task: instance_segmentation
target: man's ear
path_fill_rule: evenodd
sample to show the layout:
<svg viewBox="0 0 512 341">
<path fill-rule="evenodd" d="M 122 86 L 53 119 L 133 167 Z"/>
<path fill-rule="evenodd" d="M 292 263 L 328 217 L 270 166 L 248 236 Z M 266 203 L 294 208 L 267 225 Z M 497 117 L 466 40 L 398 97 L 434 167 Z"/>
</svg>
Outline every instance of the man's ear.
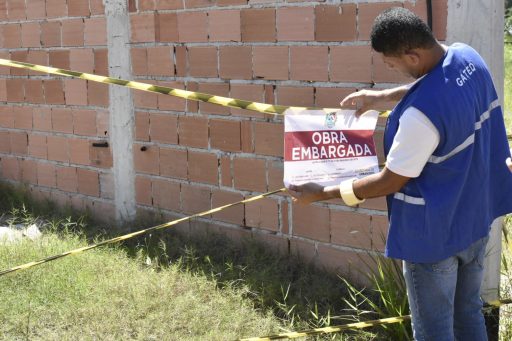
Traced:
<svg viewBox="0 0 512 341">
<path fill-rule="evenodd" d="M 409 50 L 408 50 L 403 54 L 403 58 L 411 65 L 416 66 L 420 63 L 421 56 L 419 52 L 413 49 Z"/>
</svg>

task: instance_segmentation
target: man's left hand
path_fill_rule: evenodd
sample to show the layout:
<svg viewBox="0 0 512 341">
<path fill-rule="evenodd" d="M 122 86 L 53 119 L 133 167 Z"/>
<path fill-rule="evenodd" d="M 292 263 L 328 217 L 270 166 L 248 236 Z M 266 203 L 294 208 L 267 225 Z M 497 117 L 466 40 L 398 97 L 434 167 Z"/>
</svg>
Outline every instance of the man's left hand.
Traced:
<svg viewBox="0 0 512 341">
<path fill-rule="evenodd" d="M 288 185 L 288 192 L 292 197 L 293 203 L 304 204 L 309 204 L 313 202 L 331 199 L 335 198 L 338 192 L 333 190 L 329 191 L 329 187 L 325 187 L 321 185 L 314 183 L 308 183 L 300 185 Z"/>
</svg>

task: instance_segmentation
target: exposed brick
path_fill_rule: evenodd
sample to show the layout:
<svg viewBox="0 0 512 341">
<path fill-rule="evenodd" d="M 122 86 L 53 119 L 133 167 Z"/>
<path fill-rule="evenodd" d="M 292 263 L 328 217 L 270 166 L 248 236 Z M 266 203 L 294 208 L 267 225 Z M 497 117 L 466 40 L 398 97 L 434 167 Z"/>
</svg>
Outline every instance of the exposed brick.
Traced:
<svg viewBox="0 0 512 341">
<path fill-rule="evenodd" d="M 252 227 L 260 228 L 265 230 L 278 231 L 279 229 L 279 206 L 277 201 L 273 199 L 268 198 L 264 198 L 254 202 L 249 203 L 245 205 L 245 209 L 246 225 Z"/>
<path fill-rule="evenodd" d="M 52 121 L 52 130 L 56 132 L 67 133 L 73 133 L 73 117 L 71 109 L 63 108 L 57 108 L 53 107 L 51 111 Z"/>
<path fill-rule="evenodd" d="M 88 48 L 81 49 L 71 49 L 69 57 L 70 59 L 70 65 L 71 69 L 78 71 L 90 73 L 94 73 L 94 53 L 92 49 Z"/>
<path fill-rule="evenodd" d="M 241 124 L 241 147 L 243 152 L 253 153 L 254 151 L 254 136 L 253 123 L 249 121 L 242 121 Z"/>
<path fill-rule="evenodd" d="M 319 87 L 315 89 L 315 106 L 325 108 L 338 108 L 341 100 L 351 93 L 356 91 L 356 88 L 329 88 Z"/>
<path fill-rule="evenodd" d="M 11 59 L 15 61 L 27 62 L 28 52 L 29 51 L 12 51 L 11 54 Z M 19 76 L 17 75 L 25 76 L 28 74 L 28 70 L 26 70 L 19 68 L 11 68 L 11 70 L 10 74 Z"/>
<path fill-rule="evenodd" d="M 27 56 L 27 61 L 30 63 L 42 65 L 47 65 L 48 63 L 48 52 L 43 50 L 29 50 Z M 46 75 L 45 73 L 31 70 L 29 70 L 28 73 L 30 75 Z"/>
<path fill-rule="evenodd" d="M 187 151 L 183 149 L 160 148 L 159 153 L 159 159 L 160 175 L 167 177 L 183 179 L 188 179 L 187 166 Z"/>
<path fill-rule="evenodd" d="M 44 103 L 43 82 L 42 80 L 32 79 L 29 79 L 25 80 L 25 90 L 26 94 L 25 99 L 27 102 L 32 103 L 40 104 Z"/>
<path fill-rule="evenodd" d="M 218 77 L 217 66 L 217 47 L 188 47 L 188 75 L 195 77 Z"/>
<path fill-rule="evenodd" d="M 156 32 L 155 30 L 156 26 L 155 13 L 149 14 L 133 14 L 130 16 L 131 32 L 131 41 L 135 43 L 142 42 L 154 42 L 156 38 Z"/>
<path fill-rule="evenodd" d="M 158 106 L 157 101 L 157 94 L 155 93 L 151 93 L 138 90 L 132 91 L 134 104 L 136 108 L 146 108 L 157 109 Z"/>
<path fill-rule="evenodd" d="M 69 153 L 68 142 L 67 138 L 59 136 L 51 136 L 51 135 L 47 137 L 48 155 L 49 160 L 65 162 L 69 162 Z"/>
<path fill-rule="evenodd" d="M 103 0 L 89 0 L 91 14 L 94 15 L 100 15 L 105 14 L 105 8 L 104 10 Z"/>
<path fill-rule="evenodd" d="M 41 22 L 41 40 L 42 46 L 47 47 L 55 47 L 61 45 L 61 26 L 60 22 L 56 21 L 49 22 Z"/>
<path fill-rule="evenodd" d="M 69 139 L 70 162 L 74 164 L 87 165 L 91 165 L 90 152 L 90 145 L 88 140 L 84 139 L 74 138 Z"/>
<path fill-rule="evenodd" d="M 356 28 L 356 4 L 347 4 L 342 6 L 320 5 L 315 7 L 315 41 L 331 41 L 335 42 L 348 41 L 355 41 L 357 33 Z"/>
<path fill-rule="evenodd" d="M 28 153 L 29 155 L 34 157 L 43 159 L 47 159 L 47 148 L 46 135 L 30 134 L 28 136 Z"/>
<path fill-rule="evenodd" d="M 218 10 L 216 11 L 211 11 L 208 13 L 209 21 L 209 37 L 210 41 L 229 41 L 236 42 L 241 40 L 241 27 L 240 10 Z"/>
<path fill-rule="evenodd" d="M 175 96 L 159 94 L 157 96 L 158 110 L 186 111 L 186 100 Z M 184 89 L 184 84 L 181 82 L 158 82 L 159 85 L 171 88 L 178 89 Z"/>
<path fill-rule="evenodd" d="M 404 2 L 403 7 L 413 12 L 418 16 L 425 22 L 429 21 L 428 20 L 427 7 L 427 1 L 425 0 L 417 0 L 413 2 L 407 2 L 409 1 Z"/>
<path fill-rule="evenodd" d="M 176 46 L 175 49 L 175 64 L 176 76 L 181 77 L 182 77 L 186 76 L 188 71 L 187 66 L 187 50 L 186 46 Z"/>
<path fill-rule="evenodd" d="M 436 38 L 440 40 L 446 40 L 447 28 L 448 9 L 448 5 L 447 0 L 442 0 L 438 1 L 432 1 L 432 26 L 433 32 Z"/>
<path fill-rule="evenodd" d="M 179 0 L 155 0 L 156 2 L 156 9 L 159 10 L 168 10 L 183 9 L 183 1 Z"/>
<path fill-rule="evenodd" d="M 38 107 L 40 108 L 35 108 L 33 111 L 33 129 L 37 131 L 46 131 L 48 132 L 52 130 L 51 117 L 51 112 L 50 108 L 44 108 Z"/>
<path fill-rule="evenodd" d="M 11 147 L 10 149 L 11 144 L 10 133 L 9 131 L 0 131 L 0 152 L 3 153 L 10 154 L 11 152 Z"/>
<path fill-rule="evenodd" d="M 385 197 L 380 197 L 378 198 L 366 199 L 364 203 L 360 204 L 359 207 L 370 209 L 383 211 L 387 211 L 387 203 Z"/>
<path fill-rule="evenodd" d="M 73 132 L 75 135 L 92 136 L 97 136 L 96 125 L 96 112 L 92 110 L 86 110 L 72 109 L 73 127 Z"/>
<path fill-rule="evenodd" d="M 289 7 L 287 8 L 279 8 L 277 11 L 277 41 L 314 41 L 315 31 L 314 7 Z"/>
<path fill-rule="evenodd" d="M 108 76 L 109 74 L 108 59 L 108 49 L 98 48 L 100 49 L 94 49 L 94 73 L 98 75 L 103 75 Z"/>
<path fill-rule="evenodd" d="M 77 169 L 74 167 L 57 167 L 56 170 L 57 184 L 57 188 L 64 191 L 69 192 L 77 192 L 78 188 L 78 182 Z"/>
<path fill-rule="evenodd" d="M 241 36 L 243 42 L 276 42 L 276 13 L 275 9 L 267 8 L 269 9 L 254 9 L 245 9 L 241 10 Z"/>
<path fill-rule="evenodd" d="M 182 184 L 181 189 L 181 209 L 184 213 L 191 214 L 199 213 L 211 209 L 211 196 L 210 189 L 206 187 L 202 187 L 194 185 Z"/>
<path fill-rule="evenodd" d="M 340 275 L 356 285 L 363 287 L 367 287 L 371 286 L 367 277 L 368 268 L 367 264 L 371 264 L 372 261 L 366 253 L 359 253 L 341 250 L 330 246 L 319 244 L 318 247 L 318 255 L 314 262 L 318 266 L 320 265 L 330 272 L 334 272 Z"/>
<path fill-rule="evenodd" d="M 0 19 L 5 20 L 8 18 L 7 15 L 7 0 L 0 0 Z"/>
<path fill-rule="evenodd" d="M 313 106 L 314 102 L 314 88 L 308 87 L 299 87 L 277 86 L 277 92 L 278 104 L 283 105 L 295 106 L 304 107 L 309 107 Z"/>
<path fill-rule="evenodd" d="M 176 13 L 159 13 L 157 18 L 158 24 L 158 41 L 163 42 L 179 42 L 178 27 L 178 19 Z"/>
<path fill-rule="evenodd" d="M 155 9 L 155 4 L 156 0 L 139 0 L 138 3 L 138 7 L 139 11 L 151 11 Z"/>
<path fill-rule="evenodd" d="M 260 154 L 281 157 L 283 156 L 284 142 L 284 128 L 282 124 L 278 123 L 254 122 L 254 133 L 255 149 L 255 153 Z"/>
<path fill-rule="evenodd" d="M 165 114 L 155 114 L 151 113 L 150 116 L 150 137 L 151 141 L 153 141 L 170 144 L 178 144 L 178 120 L 177 116 L 173 115 Z"/>
<path fill-rule="evenodd" d="M 276 190 L 283 187 L 284 170 L 284 166 L 282 161 L 267 160 L 268 183 L 268 190 Z"/>
<path fill-rule="evenodd" d="M 179 42 L 208 42 L 208 22 L 207 13 L 202 11 L 196 11 L 194 12 L 178 12 L 178 22 Z"/>
<path fill-rule="evenodd" d="M 230 93 L 230 97 L 244 100 L 260 102 L 264 102 L 264 86 L 260 84 L 231 84 Z M 230 108 L 232 115 L 237 115 L 251 117 L 264 118 L 266 115 L 250 110 Z"/>
<path fill-rule="evenodd" d="M 328 81 L 328 48 L 325 46 L 292 46 L 290 49 L 290 79 L 294 80 L 315 81 Z"/>
<path fill-rule="evenodd" d="M 135 184 L 136 200 L 137 204 L 152 206 L 152 192 L 151 179 L 141 176 L 137 175 L 135 179 Z"/>
<path fill-rule="evenodd" d="M 25 1 L 13 0 L 7 0 L 8 16 L 9 20 L 15 20 L 26 19 L 26 16 Z"/>
<path fill-rule="evenodd" d="M 87 81 L 87 96 L 88 104 L 92 106 L 109 107 L 109 86 L 106 84 L 91 81 Z"/>
<path fill-rule="evenodd" d="M 190 151 L 188 153 L 188 178 L 192 181 L 213 184 L 218 184 L 218 160 L 216 155 L 211 153 L 207 153 Z"/>
<path fill-rule="evenodd" d="M 305 237 L 325 242 L 330 242 L 329 209 L 314 205 L 293 205 L 293 235 Z"/>
<path fill-rule="evenodd" d="M 331 242 L 336 244 L 359 248 L 371 249 L 371 243 L 370 216 L 368 215 L 352 212 L 336 211 L 332 210 L 330 218 L 331 220 Z"/>
<path fill-rule="evenodd" d="M 66 69 L 70 69 L 70 51 L 68 50 L 51 50 L 53 51 L 49 51 L 49 65 L 53 67 Z"/>
<path fill-rule="evenodd" d="M 220 60 L 219 67 L 219 75 L 221 78 L 234 79 L 252 79 L 252 48 L 249 46 L 223 46 L 219 48 L 219 56 Z"/>
<path fill-rule="evenodd" d="M 83 19 L 70 19 L 68 20 L 62 20 L 62 46 L 84 46 L 84 23 Z"/>
<path fill-rule="evenodd" d="M 167 180 L 153 179 L 152 182 L 152 189 L 153 205 L 157 207 L 169 210 L 179 211 L 180 207 L 180 183 L 172 182 Z"/>
<path fill-rule="evenodd" d="M 24 100 L 24 80 L 22 79 L 8 79 L 6 82 L 7 101 L 10 102 L 23 102 Z"/>
<path fill-rule="evenodd" d="M 55 167 L 53 164 L 47 163 L 37 163 L 37 182 L 39 186 L 54 188 L 56 187 L 56 172 Z"/>
<path fill-rule="evenodd" d="M 77 168 L 78 186 L 78 192 L 82 194 L 92 196 L 99 197 L 99 176 L 98 172 L 91 170 L 81 168 Z"/>
<path fill-rule="evenodd" d="M 235 224 L 240 225 L 244 224 L 244 204 L 240 204 L 235 206 L 225 209 L 217 213 L 213 214 L 213 219 Z M 237 193 L 214 189 L 212 192 L 212 207 L 215 208 L 225 205 L 237 202 L 242 200 L 243 198 L 241 194 Z"/>
<path fill-rule="evenodd" d="M 47 17 L 50 18 L 59 17 L 63 17 L 67 15 L 67 1 L 65 0 L 46 0 L 46 9 Z"/>
<path fill-rule="evenodd" d="M 173 51 L 171 48 L 164 46 L 160 46 L 156 47 L 152 47 L 147 49 L 148 66 L 148 75 L 165 76 L 174 76 L 174 65 L 172 60 L 173 58 Z"/>
<path fill-rule="evenodd" d="M 133 74 L 138 75 L 146 75 L 148 74 L 148 70 L 147 49 L 145 48 L 131 48 L 130 53 L 131 51 L 132 70 Z"/>
<path fill-rule="evenodd" d="M 179 144 L 182 145 L 191 147 L 204 148 L 208 147 L 208 119 L 203 117 L 183 116 L 179 116 Z"/>
<path fill-rule="evenodd" d="M 389 225 L 387 216 L 371 216 L 372 242 L 372 249 L 382 252 L 384 251 Z"/>
<path fill-rule="evenodd" d="M 28 153 L 28 136 L 26 132 L 16 132 L 14 131 L 9 133 L 10 139 L 10 149 L 12 154 L 17 155 L 27 155 Z"/>
<path fill-rule="evenodd" d="M 149 135 L 150 119 L 150 114 L 146 112 L 135 112 L 135 139 L 139 141 L 150 141 Z"/>
<path fill-rule="evenodd" d="M 263 192 L 267 191 L 266 174 L 266 165 L 265 160 L 244 158 L 235 158 L 233 161 L 234 183 L 235 187 L 240 189 Z"/>
<path fill-rule="evenodd" d="M 369 46 L 330 46 L 330 81 L 355 82 L 371 82 L 371 72 L 372 54 Z"/>
<path fill-rule="evenodd" d="M 14 127 L 18 129 L 22 129 L 31 130 L 33 127 L 33 110 L 31 107 L 21 106 L 16 106 L 18 107 L 13 107 L 12 110 L 14 117 Z"/>
<path fill-rule="evenodd" d="M 370 36 L 371 29 L 373 25 L 374 21 L 378 14 L 379 14 L 386 9 L 392 7 L 402 7 L 402 4 L 398 2 L 385 2 L 380 3 L 362 3 L 358 4 L 358 40 L 369 40 Z"/>
<path fill-rule="evenodd" d="M 5 79 L 0 79 L 0 102 L 6 102 L 7 100 L 7 84 L 6 86 L 7 80 Z"/>
<path fill-rule="evenodd" d="M 85 26 L 84 27 L 85 45 L 107 45 L 106 19 L 102 17 L 103 18 L 87 18 L 84 22 Z"/>
<path fill-rule="evenodd" d="M 69 1 L 68 4 L 68 16 L 88 16 L 90 15 L 89 6 L 89 1 Z"/>
<path fill-rule="evenodd" d="M 247 0 L 217 0 L 217 6 L 223 6 L 240 5 L 245 5 L 247 4 Z"/>
<path fill-rule="evenodd" d="M 87 85 L 86 81 L 79 79 L 65 79 L 64 82 L 65 96 L 65 100 L 67 105 L 86 105 L 89 103 L 87 102 L 88 98 L 83 94 L 87 94 Z"/>
<path fill-rule="evenodd" d="M 255 78 L 278 80 L 287 80 L 289 71 L 288 62 L 288 56 L 289 52 L 287 46 L 255 46 L 253 49 L 253 74 Z"/>
<path fill-rule="evenodd" d="M 39 23 L 25 23 L 21 24 L 21 31 L 22 47 L 40 47 L 41 43 L 41 28 Z"/>
<path fill-rule="evenodd" d="M 59 79 L 51 80 L 45 80 L 43 81 L 45 97 L 46 104 L 65 104 L 64 93 L 63 81 Z"/>
<path fill-rule="evenodd" d="M 233 178 L 231 172 L 231 161 L 229 157 L 225 156 L 221 156 L 219 162 L 220 164 L 219 169 L 221 173 L 221 185 L 223 186 L 232 187 L 233 185 Z"/>
<path fill-rule="evenodd" d="M 220 149 L 224 151 L 241 151 L 241 139 L 240 122 L 236 121 L 220 120 L 216 119 L 212 119 L 210 122 L 210 137 L 211 147 L 214 148 Z"/>
<path fill-rule="evenodd" d="M 26 0 L 26 11 L 27 19 L 44 19 L 46 16 L 46 10 L 45 1 L 39 0 Z"/>
<path fill-rule="evenodd" d="M 19 163 L 19 159 L 14 157 L 2 157 L 0 161 L 2 174 L 2 177 L 8 179 L 12 180 L 19 181 L 21 177 L 21 168 Z"/>
<path fill-rule="evenodd" d="M 159 174 L 159 148 L 155 146 L 146 146 L 139 144 L 134 144 L 133 150 L 134 152 L 134 163 L 136 172 L 147 173 L 157 175 Z"/>
<path fill-rule="evenodd" d="M 199 86 L 198 91 L 204 93 L 220 96 L 229 97 L 229 83 L 200 83 Z M 229 115 L 230 109 L 227 107 L 216 104 L 200 102 L 199 107 L 201 113 L 207 113 L 223 115 Z"/>
<path fill-rule="evenodd" d="M 20 48 L 22 43 L 21 36 L 21 25 L 19 24 L 4 24 L 2 28 L 3 30 L 3 47 L 6 48 Z"/>
<path fill-rule="evenodd" d="M 37 184 L 37 162 L 33 160 L 29 160 L 25 159 L 26 160 L 21 160 L 21 177 L 22 181 L 31 184 Z"/>
</svg>

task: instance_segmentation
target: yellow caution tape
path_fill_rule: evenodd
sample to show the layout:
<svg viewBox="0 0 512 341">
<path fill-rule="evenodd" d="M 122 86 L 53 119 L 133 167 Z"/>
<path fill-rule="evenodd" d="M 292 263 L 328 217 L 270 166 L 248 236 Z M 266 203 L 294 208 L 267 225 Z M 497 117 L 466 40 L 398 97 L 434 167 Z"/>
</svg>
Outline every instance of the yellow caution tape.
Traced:
<svg viewBox="0 0 512 341">
<path fill-rule="evenodd" d="M 225 97 L 173 88 L 149 84 L 135 81 L 131 81 L 92 74 L 57 68 L 22 62 L 4 59 L 0 59 L 0 65 L 5 66 L 24 69 L 62 76 L 78 78 L 91 81 L 107 84 L 112 84 L 135 89 L 150 92 L 173 96 L 186 99 L 210 103 L 228 107 L 250 110 L 262 113 L 282 115 L 286 109 L 305 109 L 330 111 L 339 109 L 297 107 L 268 104 Z"/>
<path fill-rule="evenodd" d="M 95 244 L 72 250 L 56 255 L 51 256 L 35 261 L 0 271 L 0 276 L 15 272 L 20 270 L 24 270 L 32 267 L 58 259 L 68 256 L 77 254 L 105 245 L 122 241 L 157 230 L 166 228 L 191 219 L 219 212 L 223 210 L 240 204 L 252 202 L 277 193 L 284 192 L 285 188 L 280 189 L 255 196 L 239 201 L 188 216 L 152 227 L 127 234 L 103 241 Z"/>
<path fill-rule="evenodd" d="M 241 341 L 262 341 L 282 339 L 292 339 L 294 338 L 310 336 L 322 334 L 336 333 L 348 330 L 361 329 L 382 325 L 389 324 L 400 323 L 411 319 L 411 315 L 404 315 L 406 316 L 401 316 L 358 322 L 335 326 L 326 327 L 294 332 L 290 332 L 258 337 L 242 338 Z M 491 306 L 496 307 L 512 303 L 512 299 L 507 298 L 488 302 L 484 305 L 487 307 Z"/>
</svg>

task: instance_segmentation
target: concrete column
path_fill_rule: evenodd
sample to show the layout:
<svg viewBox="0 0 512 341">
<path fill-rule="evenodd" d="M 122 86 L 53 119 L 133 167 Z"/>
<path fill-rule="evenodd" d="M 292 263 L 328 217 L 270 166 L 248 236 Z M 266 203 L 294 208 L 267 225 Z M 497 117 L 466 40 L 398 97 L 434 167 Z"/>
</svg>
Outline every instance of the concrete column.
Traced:
<svg viewBox="0 0 512 341">
<path fill-rule="evenodd" d="M 122 87 L 111 85 L 109 109 L 110 117 L 110 139 L 112 147 L 114 180 L 115 188 L 114 192 L 115 196 L 116 220 L 120 223 L 133 220 L 136 214 L 135 187 L 135 176 L 133 154 L 134 106 L 130 89 Z M 128 9 L 128 0 L 103 0 L 106 15 L 109 73 L 110 77 L 131 79 L 130 38 L 130 21 Z"/>
<path fill-rule="evenodd" d="M 470 1 L 460 0 L 448 0 L 447 37 L 448 43 L 459 42 L 467 43 L 477 50 L 485 60 L 491 71 L 501 104 L 503 105 L 504 71 L 504 34 L 503 30 L 504 24 L 504 0 L 474 0 Z M 487 250 L 486 267 L 482 294 L 485 301 L 497 299 L 499 294 L 501 251 L 501 229 L 504 219 L 497 219 L 492 226 L 491 235 Z"/>
</svg>

